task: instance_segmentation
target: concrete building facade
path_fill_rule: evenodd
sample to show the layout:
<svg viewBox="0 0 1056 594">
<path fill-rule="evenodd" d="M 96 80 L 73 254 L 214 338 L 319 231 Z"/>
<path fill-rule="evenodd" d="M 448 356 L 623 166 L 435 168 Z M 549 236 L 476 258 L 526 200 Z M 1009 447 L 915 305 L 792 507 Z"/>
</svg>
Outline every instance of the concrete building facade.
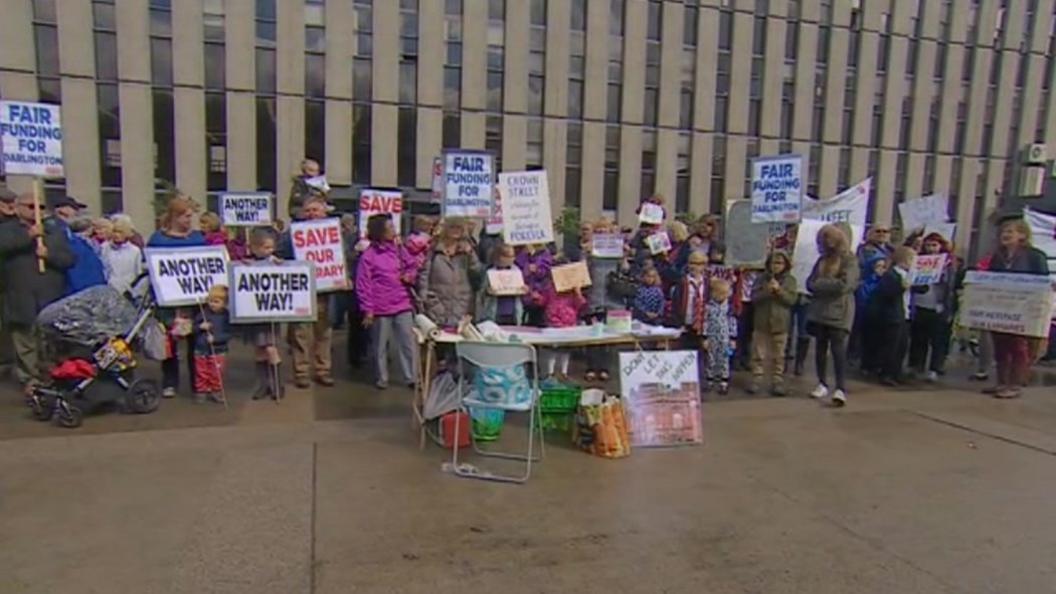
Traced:
<svg viewBox="0 0 1056 594">
<path fill-rule="evenodd" d="M 0 0 L 0 97 L 62 103 L 67 178 L 49 185 L 106 212 L 124 210 L 145 226 L 152 223 L 155 198 L 167 182 L 196 197 L 225 190 L 272 190 L 285 201 L 290 179 L 305 154 L 321 160 L 332 186 L 395 186 L 424 195 L 430 189 L 432 158 L 448 147 L 494 150 L 504 170 L 546 167 L 555 206 L 576 206 L 589 218 L 609 211 L 627 224 L 643 194 L 662 193 L 677 212 L 721 212 L 728 201 L 745 197 L 752 156 L 799 152 L 809 161 L 809 194 L 826 197 L 868 176 L 875 177 L 871 219 L 896 223 L 899 201 L 944 191 L 961 230 L 973 229 L 1010 192 L 1024 146 L 1047 142 L 1056 149 L 1056 109 L 1052 109 L 1054 0 Z M 27 180 L 9 179 L 17 189 Z"/>
</svg>

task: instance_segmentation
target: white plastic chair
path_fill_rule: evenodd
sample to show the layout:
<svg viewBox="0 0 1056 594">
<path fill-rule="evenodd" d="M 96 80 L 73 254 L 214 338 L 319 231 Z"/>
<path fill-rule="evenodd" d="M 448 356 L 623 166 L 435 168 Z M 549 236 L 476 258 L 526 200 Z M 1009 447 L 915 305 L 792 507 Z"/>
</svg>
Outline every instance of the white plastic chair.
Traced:
<svg viewBox="0 0 1056 594">
<path fill-rule="evenodd" d="M 456 344 L 459 368 L 459 393 L 463 394 L 462 401 L 463 408 L 468 412 L 468 408 L 500 410 L 507 412 L 529 412 L 527 450 L 525 454 L 483 450 L 471 436 L 474 451 L 482 456 L 525 461 L 525 473 L 520 476 L 501 475 L 467 464 L 460 464 L 458 441 L 461 414 L 456 416 L 452 461 L 452 471 L 459 477 L 504 482 L 523 483 L 530 477 L 532 463 L 541 461 L 544 454 L 543 434 L 540 408 L 536 350 L 531 344 L 464 341 Z M 471 386 L 466 387 L 465 382 L 471 380 L 466 363 L 471 367 L 474 374 L 489 370 L 506 370 L 522 366 L 527 370 L 530 363 L 531 375 L 524 375 L 530 381 L 530 396 L 527 401 L 511 401 L 512 395 L 503 393 L 496 398 L 484 398 Z M 539 453 L 536 458 L 535 445 L 536 430 L 538 434 Z"/>
</svg>

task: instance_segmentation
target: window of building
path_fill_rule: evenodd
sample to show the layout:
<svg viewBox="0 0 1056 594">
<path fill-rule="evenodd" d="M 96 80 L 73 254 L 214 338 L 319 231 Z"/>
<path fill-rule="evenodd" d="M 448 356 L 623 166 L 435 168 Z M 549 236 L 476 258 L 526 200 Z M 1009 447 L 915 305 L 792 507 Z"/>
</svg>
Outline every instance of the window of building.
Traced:
<svg viewBox="0 0 1056 594">
<path fill-rule="evenodd" d="M 699 14 L 699 10 L 696 6 L 688 5 L 684 7 L 683 22 L 683 46 L 696 47 L 698 42 L 698 36 L 699 26 L 698 22 Z"/>
<path fill-rule="evenodd" d="M 417 148 L 416 144 L 417 110 L 412 106 L 400 106 L 398 113 L 398 128 L 397 132 L 398 144 L 397 180 L 400 186 L 407 187 L 416 187 Z"/>
<path fill-rule="evenodd" d="M 371 151 L 372 113 L 370 104 L 353 103 L 353 117 L 352 142 L 353 156 L 352 181 L 358 184 L 369 185 L 371 181 L 371 172 L 372 162 Z"/>
<path fill-rule="evenodd" d="M 608 75 L 606 117 L 607 122 L 618 122 L 621 118 L 623 48 L 623 17 L 625 6 L 625 0 L 610 0 L 610 32 L 608 42 Z M 618 27 L 613 23 L 619 23 Z"/>
<path fill-rule="evenodd" d="M 487 40 L 487 110 L 493 112 L 502 112 L 503 108 L 504 74 L 505 68 L 504 60 L 505 56 L 504 36 L 505 22 L 505 0 L 489 0 L 489 16 Z"/>
<path fill-rule="evenodd" d="M 675 211 L 679 213 L 689 212 L 690 200 L 691 149 L 692 143 L 692 136 L 690 132 L 680 132 L 678 137 L 676 171 Z"/>
<path fill-rule="evenodd" d="M 275 96 L 257 96 L 256 101 L 256 147 L 257 181 L 258 189 L 275 192 L 277 184 L 277 144 L 276 121 L 277 108 Z"/>
<path fill-rule="evenodd" d="M 721 10 L 719 14 L 719 37 L 718 41 L 719 49 L 728 51 L 732 49 L 733 20 L 731 11 L 725 10 Z"/>
<path fill-rule="evenodd" d="M 487 115 L 485 123 L 485 149 L 495 155 L 495 171 L 501 171 L 503 126 L 503 118 L 499 115 Z"/>
<path fill-rule="evenodd" d="M 207 185 L 209 191 L 222 190 L 227 187 L 226 128 L 226 94 L 222 92 L 209 92 L 205 93 L 206 109 Z"/>
<path fill-rule="evenodd" d="M 545 57 L 546 35 L 546 0 L 530 0 L 529 58 L 528 71 L 528 114 L 542 115 L 545 104 Z"/>
<path fill-rule="evenodd" d="M 460 148 L 461 142 L 461 131 L 460 114 L 457 112 L 446 112 L 443 114 L 442 127 L 442 148 Z"/>
<path fill-rule="evenodd" d="M 401 24 L 400 28 L 401 42 L 401 53 L 399 65 L 399 103 L 406 105 L 415 105 L 417 101 L 417 43 L 419 27 L 418 18 L 418 0 L 401 0 L 400 11 Z"/>
<path fill-rule="evenodd" d="M 101 181 L 103 186 L 118 188 L 122 185 L 120 117 L 118 85 L 111 83 L 97 83 L 96 88 L 97 94 L 99 135 L 101 160 L 100 165 Z"/>
<path fill-rule="evenodd" d="M 578 207 L 581 202 L 581 178 L 582 156 L 583 127 L 580 122 L 570 122 L 567 129 L 566 175 L 565 184 L 565 205 Z"/>
</svg>

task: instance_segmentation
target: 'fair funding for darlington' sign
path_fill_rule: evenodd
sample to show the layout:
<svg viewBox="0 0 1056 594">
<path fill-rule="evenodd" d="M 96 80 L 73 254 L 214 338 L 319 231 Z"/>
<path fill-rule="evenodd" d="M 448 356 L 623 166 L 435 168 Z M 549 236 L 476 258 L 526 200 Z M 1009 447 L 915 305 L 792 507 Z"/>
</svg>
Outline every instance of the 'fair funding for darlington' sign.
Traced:
<svg viewBox="0 0 1056 594">
<path fill-rule="evenodd" d="M 228 260 L 227 249 L 223 246 L 186 248 L 146 248 L 145 254 L 149 275 L 158 305 L 164 307 L 186 306 L 203 303 L 210 288 L 217 284 L 227 284 L 228 276 L 227 268 Z"/>
<path fill-rule="evenodd" d="M 225 193 L 220 195 L 220 213 L 224 225 L 233 227 L 240 226 L 263 226 L 272 224 L 271 195 L 267 193 L 253 192 L 243 193 Z"/>
<path fill-rule="evenodd" d="M 803 187 L 802 172 L 802 155 L 780 155 L 778 156 L 757 158 L 752 161 L 752 173 L 751 192 L 752 210 L 751 223 L 795 223 L 801 219 L 801 203 Z"/>
<path fill-rule="evenodd" d="M 314 270 L 314 266 L 308 262 L 289 261 L 280 264 L 264 265 L 232 264 L 230 276 L 232 323 L 314 321 L 317 315 Z"/>
<path fill-rule="evenodd" d="M 44 177 L 64 177 L 62 142 L 63 136 L 60 115 L 60 106 L 51 104 L 9 101 L 0 101 L 0 143 L 2 143 L 2 171 L 7 174 L 20 174 Z"/>
<path fill-rule="evenodd" d="M 443 211 L 445 217 L 465 217 L 486 219 L 491 216 L 494 181 L 494 161 L 491 154 L 483 152 L 446 152 L 444 156 L 443 185 L 444 190 Z"/>
</svg>

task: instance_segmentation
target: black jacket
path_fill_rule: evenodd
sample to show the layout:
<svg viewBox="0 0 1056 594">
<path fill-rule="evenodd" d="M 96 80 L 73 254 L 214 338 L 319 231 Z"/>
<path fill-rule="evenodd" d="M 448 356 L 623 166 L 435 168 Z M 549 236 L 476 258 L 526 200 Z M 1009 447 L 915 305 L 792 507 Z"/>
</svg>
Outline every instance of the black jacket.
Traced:
<svg viewBox="0 0 1056 594">
<path fill-rule="evenodd" d="M 904 294 L 908 289 L 903 285 L 902 276 L 892 267 L 885 273 L 873 294 L 867 307 L 867 312 L 871 321 L 883 324 L 900 324 L 906 321 L 906 312 L 904 302 Z"/>
<path fill-rule="evenodd" d="M 36 254 L 36 241 L 30 237 L 26 227 L 19 221 L 10 221 L 0 224 L 0 273 L 4 294 L 4 320 L 9 323 L 24 326 L 34 325 L 38 313 L 46 306 L 64 296 L 67 284 L 66 271 L 75 264 L 76 258 L 67 241 L 62 226 L 50 219 L 45 221 L 44 243 L 48 250 L 44 274 L 39 272 Z"/>
</svg>

